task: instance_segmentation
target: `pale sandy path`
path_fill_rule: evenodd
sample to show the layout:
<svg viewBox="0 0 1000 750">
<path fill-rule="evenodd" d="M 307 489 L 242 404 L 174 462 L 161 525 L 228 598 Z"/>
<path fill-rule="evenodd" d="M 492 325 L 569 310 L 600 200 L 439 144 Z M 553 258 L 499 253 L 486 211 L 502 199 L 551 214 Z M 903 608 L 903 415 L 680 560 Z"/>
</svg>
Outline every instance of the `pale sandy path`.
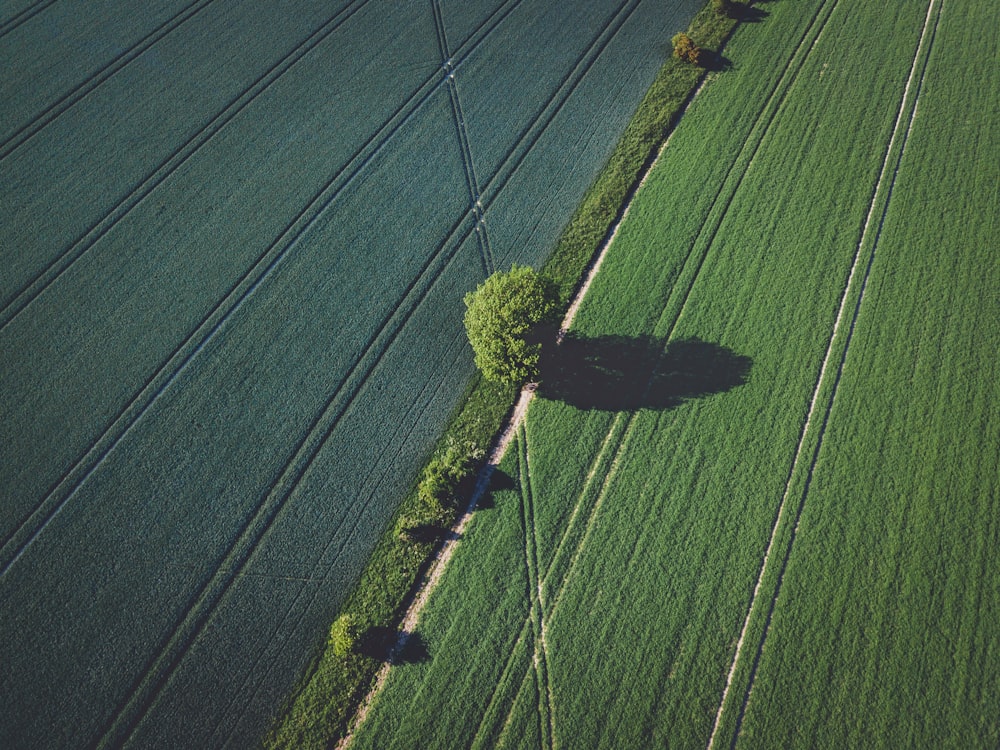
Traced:
<svg viewBox="0 0 1000 750">
<path fill-rule="evenodd" d="M 479 475 L 475 489 L 468 505 L 453 528 L 453 532 L 432 561 L 428 572 L 425 576 L 399 627 L 400 634 L 386 661 L 380 669 L 372 688 L 361 704 L 350 729 L 337 745 L 337 750 L 344 750 L 350 745 L 355 733 L 365 720 L 388 675 L 394 656 L 402 651 L 414 631 L 428 599 L 436 588 L 455 551 L 478 503 L 489 486 L 492 476 L 524 420 L 538 385 L 530 382 L 522 390 L 514 410 L 489 455 L 486 463 Z M 595 259 L 590 266 L 583 282 L 572 299 L 557 336 L 557 343 L 562 341 L 572 324 L 591 285 L 623 223 L 629 214 L 636 194 L 646 182 L 673 137 L 673 129 L 643 174 L 621 215 L 605 238 Z M 709 80 L 707 75 L 690 98 L 680 114 L 681 117 Z"/>
</svg>

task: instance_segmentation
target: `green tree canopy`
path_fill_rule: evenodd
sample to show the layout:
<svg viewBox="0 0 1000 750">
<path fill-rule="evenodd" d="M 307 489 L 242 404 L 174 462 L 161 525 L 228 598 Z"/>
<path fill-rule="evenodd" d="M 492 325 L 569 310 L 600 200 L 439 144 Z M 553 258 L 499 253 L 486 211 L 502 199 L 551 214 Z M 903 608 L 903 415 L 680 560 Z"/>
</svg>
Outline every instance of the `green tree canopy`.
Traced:
<svg viewBox="0 0 1000 750">
<path fill-rule="evenodd" d="M 463 298 L 466 305 L 465 323 L 467 334 L 474 351 L 476 364 L 487 379 L 507 383 L 516 384 L 537 376 L 541 345 L 539 330 L 544 324 L 554 323 L 558 311 L 559 295 L 557 286 L 551 279 L 538 274 L 530 267 L 514 265 L 509 272 L 496 272 Z"/>
</svg>

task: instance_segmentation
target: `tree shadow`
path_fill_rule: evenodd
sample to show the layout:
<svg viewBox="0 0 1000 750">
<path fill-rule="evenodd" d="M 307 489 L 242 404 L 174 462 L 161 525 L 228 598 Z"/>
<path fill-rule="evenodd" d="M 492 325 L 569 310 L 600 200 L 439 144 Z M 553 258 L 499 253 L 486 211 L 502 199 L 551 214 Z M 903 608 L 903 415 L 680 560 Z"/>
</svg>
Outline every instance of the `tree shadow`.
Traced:
<svg viewBox="0 0 1000 750">
<path fill-rule="evenodd" d="M 661 410 L 673 408 L 687 400 L 728 391 L 746 382 L 753 361 L 725 347 L 694 338 L 672 341 L 664 348 L 662 341 L 646 336 L 634 338 L 619 336 L 584 338 L 568 334 L 561 344 L 544 347 L 540 367 L 539 395 L 587 410 L 629 411 L 643 408 Z"/>
<path fill-rule="evenodd" d="M 360 639 L 357 649 L 359 653 L 381 662 L 387 662 L 393 665 L 419 663 L 431 658 L 425 641 L 419 632 L 412 632 L 405 634 L 406 638 L 402 648 L 394 653 L 393 650 L 402 633 L 396 629 L 382 626 L 369 628 Z"/>
<path fill-rule="evenodd" d="M 434 523 L 420 523 L 407 527 L 404 532 L 407 537 L 413 541 L 419 543 L 436 543 L 447 540 L 457 539 L 458 535 L 453 530 Z"/>
<path fill-rule="evenodd" d="M 516 489 L 518 486 L 513 477 L 496 467 L 491 474 L 489 483 L 484 493 L 477 503 L 476 509 L 490 509 L 495 507 L 496 503 L 494 495 L 499 492 Z"/>
<path fill-rule="evenodd" d="M 732 61 L 724 56 L 720 53 L 709 49 L 702 49 L 699 59 L 699 66 L 708 71 L 712 72 L 725 71 L 730 70 L 733 66 Z"/>
<path fill-rule="evenodd" d="M 734 2 L 729 3 L 726 13 L 729 17 L 744 23 L 757 23 L 762 21 L 768 17 L 770 13 L 762 8 L 743 2 Z M 758 4 L 762 0 L 757 0 Z"/>
</svg>

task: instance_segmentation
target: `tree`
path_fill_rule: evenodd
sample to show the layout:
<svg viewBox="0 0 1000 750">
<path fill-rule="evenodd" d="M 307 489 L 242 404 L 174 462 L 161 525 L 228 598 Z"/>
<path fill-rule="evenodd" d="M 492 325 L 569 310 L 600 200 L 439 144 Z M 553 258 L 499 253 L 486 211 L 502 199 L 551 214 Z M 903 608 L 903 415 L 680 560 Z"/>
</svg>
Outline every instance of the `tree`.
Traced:
<svg viewBox="0 0 1000 750">
<path fill-rule="evenodd" d="M 354 617 L 344 612 L 336 619 L 331 627 L 329 641 L 333 648 L 334 654 L 339 657 L 345 657 L 354 650 L 359 636 L 359 629 Z"/>
<path fill-rule="evenodd" d="M 701 61 L 702 51 L 687 34 L 682 32 L 675 35 L 672 39 L 674 57 L 687 61 L 695 65 L 699 65 Z"/>
<path fill-rule="evenodd" d="M 559 300 L 558 288 L 552 280 L 538 274 L 530 267 L 514 265 L 509 272 L 496 272 L 463 299 L 466 305 L 465 325 L 469 340 L 475 353 L 475 363 L 487 379 L 516 385 L 537 376 L 541 345 L 540 331 L 546 324 L 555 322 Z"/>
</svg>

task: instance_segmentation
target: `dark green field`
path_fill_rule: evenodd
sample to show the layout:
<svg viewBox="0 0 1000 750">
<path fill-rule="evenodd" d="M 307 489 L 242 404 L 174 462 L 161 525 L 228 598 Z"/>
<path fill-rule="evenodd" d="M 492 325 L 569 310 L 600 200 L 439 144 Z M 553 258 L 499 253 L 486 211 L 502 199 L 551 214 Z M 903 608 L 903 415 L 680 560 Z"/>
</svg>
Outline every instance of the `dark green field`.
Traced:
<svg viewBox="0 0 1000 750">
<path fill-rule="evenodd" d="M 563 347 L 577 381 L 542 381 L 528 416 L 415 632 L 415 644 L 389 675 L 352 747 L 804 747 L 995 747 L 1000 739 L 1000 575 L 994 561 L 1000 493 L 1000 373 L 994 360 L 1000 339 L 1000 265 L 996 246 L 1000 200 L 1000 145 L 993 122 L 999 97 L 997 11 L 989 1 L 911 0 L 899 3 L 789 0 L 760 4 L 759 23 L 741 25 L 724 51 L 733 66 L 708 78 L 634 202 Z"/>
<path fill-rule="evenodd" d="M 698 4 L 685 0 L 555 3 L 538 0 L 410 2 L 154 2 L 138 11 L 121 3 L 38 0 L 0 6 L 0 552 L 2 747 L 245 747 L 257 741 L 308 662 L 471 375 L 471 360 L 460 325 L 462 295 L 494 269 L 546 257 L 669 51 L 668 34 L 685 26 Z"/>
</svg>

